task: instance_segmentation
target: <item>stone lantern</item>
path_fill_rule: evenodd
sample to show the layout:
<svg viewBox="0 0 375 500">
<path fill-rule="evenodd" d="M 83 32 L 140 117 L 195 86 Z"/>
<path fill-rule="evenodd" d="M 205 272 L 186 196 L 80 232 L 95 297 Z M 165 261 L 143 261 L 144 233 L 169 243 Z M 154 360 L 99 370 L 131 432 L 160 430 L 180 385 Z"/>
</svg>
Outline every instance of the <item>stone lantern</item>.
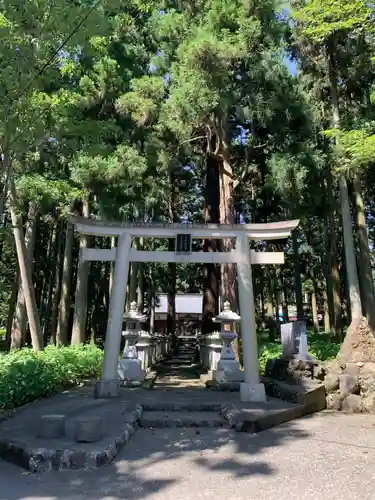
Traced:
<svg viewBox="0 0 375 500">
<path fill-rule="evenodd" d="M 232 311 L 229 302 L 225 302 L 224 305 L 223 310 L 213 321 L 221 323 L 220 334 L 223 344 L 219 361 L 218 362 L 215 375 L 216 382 L 221 383 L 239 382 L 243 379 L 243 375 L 240 369 L 240 365 L 238 360 L 236 360 L 232 345 L 232 342 L 238 337 L 235 328 L 236 323 L 240 322 L 241 318 L 238 314 Z"/>
<path fill-rule="evenodd" d="M 139 337 L 141 328 L 141 324 L 145 322 L 147 318 L 145 315 L 140 314 L 137 310 L 137 305 L 135 301 L 130 304 L 130 310 L 124 314 L 125 327 L 125 331 L 122 331 L 126 341 L 122 359 L 119 361 L 118 368 L 118 372 L 120 379 L 126 382 L 132 382 L 141 383 L 144 379 L 144 371 L 142 370 L 141 361 L 138 357 L 136 343 Z"/>
</svg>

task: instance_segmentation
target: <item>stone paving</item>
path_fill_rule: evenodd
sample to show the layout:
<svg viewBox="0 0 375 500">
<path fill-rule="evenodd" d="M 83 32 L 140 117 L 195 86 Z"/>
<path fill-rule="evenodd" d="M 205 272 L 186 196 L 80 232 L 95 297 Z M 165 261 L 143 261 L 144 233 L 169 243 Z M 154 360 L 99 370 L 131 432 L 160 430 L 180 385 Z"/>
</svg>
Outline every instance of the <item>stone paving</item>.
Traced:
<svg viewBox="0 0 375 500">
<path fill-rule="evenodd" d="M 114 463 L 94 471 L 77 471 L 53 472 L 46 474 L 28 474 L 11 464 L 0 461 L 0 500 L 207 500 L 281 500 L 318 500 L 374 500 L 373 490 L 375 454 L 375 417 L 368 415 L 346 415 L 324 412 L 288 423 L 256 435 L 240 434 L 224 429 L 187 429 L 139 430 Z"/>
<path fill-rule="evenodd" d="M 149 429 L 160 428 L 218 428 L 222 427 L 234 428 L 238 431 L 255 432 L 266 429 L 305 414 L 303 407 L 276 400 L 261 404 L 240 404 L 238 392 L 228 392 L 208 391 L 200 378 L 200 367 L 194 362 L 195 350 L 188 346 L 163 363 L 157 368 L 158 376 L 153 390 L 142 388 L 122 388 L 120 398 L 99 400 L 92 397 L 92 387 L 84 387 L 67 391 L 54 397 L 35 402 L 16 412 L 15 416 L 2 423 L 0 427 L 0 456 L 33 472 L 73 469 L 92 469 L 111 462 L 132 437 L 138 426 Z M 83 443 L 76 440 L 74 431 L 77 420 L 88 419 L 101 420 L 100 436 L 95 442 Z M 41 417 L 51 415 L 66 419 L 64 429 L 60 435 L 46 438 L 38 436 Z"/>
<path fill-rule="evenodd" d="M 247 499 L 266 500 L 295 499 L 314 500 L 373 499 L 373 465 L 375 458 L 375 417 L 368 415 L 347 415 L 323 412 L 286 423 L 258 434 L 236 433 L 233 429 L 223 428 L 220 414 L 214 412 L 220 408 L 236 406 L 241 413 L 272 415 L 272 410 L 279 414 L 281 408 L 289 410 L 286 403 L 274 401 L 264 405 L 240 405 L 238 392 L 209 392 L 199 380 L 199 371 L 196 365 L 173 358 L 159 369 L 159 376 L 153 390 L 123 388 L 120 399 L 112 400 L 92 400 L 92 387 L 81 387 L 29 405 L 13 418 L 0 424 L 0 438 L 11 435 L 36 443 L 35 428 L 42 413 L 68 413 L 73 417 L 85 411 L 102 417 L 106 427 L 105 440 L 113 439 L 129 414 L 142 404 L 141 426 L 125 446 L 118 450 L 114 462 L 94 470 L 51 470 L 47 473 L 30 473 L 0 459 L 0 500 L 132 500 L 139 499 L 162 500 L 198 500 L 203 499 L 228 500 Z M 65 437 L 53 445 L 60 449 L 67 445 Z M 88 443 L 87 448 L 92 452 L 96 445 Z M 163 425 L 164 416 L 168 421 L 171 425 Z M 201 423 L 198 427 L 193 425 L 197 420 Z"/>
</svg>

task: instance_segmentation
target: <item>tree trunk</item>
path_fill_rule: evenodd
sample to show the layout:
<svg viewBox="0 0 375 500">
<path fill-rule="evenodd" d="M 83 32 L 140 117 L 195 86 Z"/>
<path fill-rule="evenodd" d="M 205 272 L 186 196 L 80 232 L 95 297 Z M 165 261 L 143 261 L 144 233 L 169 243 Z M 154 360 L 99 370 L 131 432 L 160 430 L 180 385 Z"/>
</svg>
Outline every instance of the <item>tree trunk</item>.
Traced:
<svg viewBox="0 0 375 500">
<path fill-rule="evenodd" d="M 327 172 L 327 196 L 329 209 L 327 220 L 327 236 L 328 258 L 327 289 L 327 296 L 329 308 L 332 308 L 330 317 L 332 322 L 333 330 L 332 332 L 335 338 L 341 338 L 342 334 L 342 327 L 341 294 L 341 288 L 338 264 L 337 241 L 337 237 L 334 202 L 332 173 L 329 169 Z M 332 294 L 330 297 L 330 291 Z"/>
<path fill-rule="evenodd" d="M 329 310 L 329 305 L 327 295 L 327 290 L 325 286 L 323 286 L 323 296 L 324 316 L 324 332 L 326 333 L 331 331 L 331 324 Z"/>
<path fill-rule="evenodd" d="M 221 224 L 234 224 L 233 195 L 233 174 L 232 167 L 230 163 L 229 150 L 226 141 L 222 141 L 223 145 L 222 158 L 222 164 L 219 172 L 220 188 L 220 203 L 219 207 L 220 219 Z M 226 301 L 230 302 L 233 311 L 237 311 L 236 288 L 236 278 L 234 265 L 229 263 L 221 265 L 221 301 L 222 305 Z M 228 252 L 232 251 L 233 247 L 233 239 L 227 238 L 222 240 L 222 247 L 223 251 Z"/>
<path fill-rule="evenodd" d="M 346 272 L 350 301 L 351 321 L 359 320 L 362 316 L 362 307 L 360 295 L 358 274 L 357 270 L 352 225 L 352 221 L 346 177 L 342 173 L 339 178 L 340 196 L 340 201 L 342 220 L 344 245 L 346 268 Z M 334 49 L 330 46 L 329 53 L 329 70 L 330 88 L 332 108 L 332 119 L 333 127 L 338 130 L 340 129 L 340 118 L 339 103 L 337 87 L 337 82 L 336 63 L 334 53 Z"/>
<path fill-rule="evenodd" d="M 316 287 L 316 283 L 317 282 L 313 281 L 313 289 L 311 293 L 311 299 L 312 317 L 314 330 L 315 332 L 319 332 L 319 322 L 318 317 L 317 300 Z"/>
<path fill-rule="evenodd" d="M 351 321 L 357 320 L 362 317 L 362 305 L 361 301 L 359 283 L 356 260 L 352 227 L 352 222 L 348 192 L 346 178 L 342 175 L 340 175 L 340 196 L 342 216 L 344 240 L 344 246 L 346 266 L 346 272 L 349 292 L 351 319 Z"/>
<path fill-rule="evenodd" d="M 215 324 L 212 320 L 219 312 L 218 296 L 219 292 L 219 279 L 218 266 L 215 264 L 203 264 L 203 293 L 202 316 L 202 334 L 208 334 L 215 330 Z M 211 155 L 207 155 L 206 162 L 205 204 L 204 215 L 205 223 L 219 223 L 220 219 L 219 214 L 220 192 L 219 169 L 217 160 Z M 203 244 L 203 252 L 213 252 L 217 251 L 217 240 L 204 239 Z"/>
<path fill-rule="evenodd" d="M 295 286 L 296 300 L 297 312 L 297 316 L 298 320 L 303 320 L 304 318 L 303 302 L 302 287 L 301 274 L 299 252 L 299 247 L 297 231 L 295 229 L 292 233 L 293 256 L 294 262 Z"/>
<path fill-rule="evenodd" d="M 288 289 L 285 283 L 284 276 L 283 278 L 283 273 L 281 273 L 281 278 L 282 296 L 283 300 L 282 301 L 282 306 L 283 316 L 284 322 L 289 322 L 288 298 Z"/>
<path fill-rule="evenodd" d="M 51 230 L 51 236 L 50 241 L 49 248 L 47 253 L 49 266 L 48 267 L 48 275 L 46 291 L 45 304 L 45 316 L 44 320 L 43 331 L 44 345 L 47 345 L 48 341 L 49 329 L 51 313 L 52 303 L 52 296 L 54 276 L 53 270 L 52 266 L 56 266 L 56 252 L 57 228 L 55 224 L 53 224 Z M 42 322 L 43 322 L 43 318 L 42 314 L 40 314 Z"/>
<path fill-rule="evenodd" d="M 16 307 L 18 291 L 20 283 L 20 277 L 19 268 L 17 264 L 15 276 L 12 285 L 11 294 L 9 300 L 9 304 L 7 320 L 6 331 L 6 348 L 10 350 L 12 338 L 12 329 L 13 319 Z"/>
<path fill-rule="evenodd" d="M 137 292 L 138 278 L 139 276 L 138 271 L 139 263 L 137 262 L 131 262 L 130 269 L 129 292 L 129 299 L 128 303 L 137 302 Z M 133 241 L 133 248 L 138 249 L 139 245 L 139 238 L 134 238 Z"/>
<path fill-rule="evenodd" d="M 55 286 L 53 294 L 51 323 L 52 339 L 54 345 L 56 345 L 57 340 L 57 330 L 58 312 L 61 293 L 61 285 L 62 265 L 61 267 L 62 259 L 62 241 L 63 225 L 61 219 L 57 224 L 57 233 L 56 253 L 55 251 L 56 257 Z"/>
<path fill-rule="evenodd" d="M 27 315 L 24 292 L 20 282 L 19 284 L 16 308 L 13 320 L 11 339 L 11 349 L 19 348 L 25 344 L 27 327 Z M 33 270 L 33 256 L 34 252 L 38 213 L 36 202 L 29 202 L 28 221 L 26 227 L 25 236 L 26 256 L 31 277 Z"/>
<path fill-rule="evenodd" d="M 143 313 L 144 309 L 144 275 L 144 267 L 143 263 L 139 263 L 138 268 L 137 289 L 137 305 L 138 311 L 139 311 Z M 143 246 L 144 244 L 143 238 L 139 238 L 139 250 L 143 250 Z"/>
<path fill-rule="evenodd" d="M 167 310 L 167 330 L 168 334 L 173 334 L 174 337 L 173 342 L 173 346 L 176 346 L 175 332 L 176 324 L 176 310 L 175 306 L 176 286 L 176 263 L 168 262 L 168 270 L 169 284 L 167 294 L 168 309 Z M 169 222 L 173 223 L 177 222 L 177 204 L 176 193 L 175 178 L 172 173 L 170 176 L 170 185 L 169 208 Z M 175 251 L 175 240 L 169 238 L 168 245 L 168 251 Z"/>
<path fill-rule="evenodd" d="M 22 226 L 17 215 L 16 189 L 12 173 L 9 177 L 9 192 L 10 210 L 18 261 L 21 279 L 21 284 L 24 292 L 25 302 L 29 325 L 33 349 L 36 351 L 43 350 L 43 339 L 41 333 L 40 322 L 36 305 L 35 293 L 32 281 L 32 277 L 27 252 L 23 230 Z M 10 160 L 5 160 L 6 162 Z"/>
<path fill-rule="evenodd" d="M 372 275 L 372 270 L 369 249 L 369 245 L 365 212 L 362 194 L 361 182 L 358 173 L 357 174 L 354 181 L 354 189 L 356 208 L 356 220 L 358 241 L 360 253 L 360 270 L 361 288 L 363 292 L 363 310 L 371 327 L 375 332 L 375 299 Z"/>
<path fill-rule="evenodd" d="M 70 312 L 71 294 L 73 259 L 74 227 L 68 220 L 66 227 L 65 245 L 63 261 L 63 267 L 61 285 L 61 296 L 59 306 L 58 323 L 56 337 L 57 345 L 68 345 L 68 335 Z"/>
<path fill-rule="evenodd" d="M 109 298 L 111 294 L 113 280 L 114 266 L 114 262 L 111 262 L 110 266 L 109 283 Z M 112 236 L 111 239 L 111 249 L 116 248 L 117 241 L 115 236 Z M 129 295 L 128 293 L 127 295 Z M 108 305 L 109 307 L 109 304 Z"/>
<path fill-rule="evenodd" d="M 83 260 L 79 258 L 77 273 L 77 279 L 75 299 L 75 306 L 71 342 L 72 345 L 84 343 L 86 339 L 86 328 L 88 284 L 89 268 L 89 262 Z M 88 237 L 85 235 L 81 235 L 80 244 L 80 253 L 84 249 L 88 247 Z M 89 202 L 87 197 L 83 202 L 83 217 L 89 217 Z"/>
</svg>

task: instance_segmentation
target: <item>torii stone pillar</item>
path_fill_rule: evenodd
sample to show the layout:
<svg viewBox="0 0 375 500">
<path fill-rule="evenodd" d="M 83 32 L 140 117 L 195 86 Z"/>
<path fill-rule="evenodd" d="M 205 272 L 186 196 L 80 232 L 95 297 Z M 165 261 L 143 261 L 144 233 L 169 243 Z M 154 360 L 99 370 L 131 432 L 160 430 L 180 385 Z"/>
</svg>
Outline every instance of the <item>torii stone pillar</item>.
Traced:
<svg viewBox="0 0 375 500">
<path fill-rule="evenodd" d="M 99 398 L 115 397 L 119 395 L 120 386 L 120 382 L 117 371 L 118 366 L 116 362 L 118 358 L 120 349 L 122 333 L 123 317 L 125 305 L 127 284 L 127 279 L 129 270 L 131 242 L 132 238 L 129 233 L 123 233 L 119 235 L 115 261 L 113 281 L 109 307 L 109 312 L 106 335 L 104 350 L 104 355 L 101 380 L 96 383 L 94 395 Z"/>
<path fill-rule="evenodd" d="M 266 401 L 266 395 L 264 386 L 259 379 L 259 367 L 255 312 L 253 288 L 249 240 L 248 235 L 244 234 L 236 237 L 236 249 L 241 256 L 237 269 L 240 313 L 241 317 L 241 332 L 245 381 L 240 384 L 240 398 L 242 402 L 259 401 L 257 402 Z"/>
</svg>

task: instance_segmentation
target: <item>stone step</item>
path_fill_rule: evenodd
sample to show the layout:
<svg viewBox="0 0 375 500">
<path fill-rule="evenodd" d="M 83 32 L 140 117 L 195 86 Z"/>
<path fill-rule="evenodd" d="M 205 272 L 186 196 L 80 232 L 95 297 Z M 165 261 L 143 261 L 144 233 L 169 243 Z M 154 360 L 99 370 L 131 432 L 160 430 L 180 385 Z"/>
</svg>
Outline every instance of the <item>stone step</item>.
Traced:
<svg viewBox="0 0 375 500">
<path fill-rule="evenodd" d="M 147 402 L 142 404 L 143 410 L 149 412 L 215 412 L 219 413 L 223 405 L 220 403 L 205 403 L 204 401 L 200 402 L 178 401 L 167 402 L 159 401 L 153 402 Z"/>
<path fill-rule="evenodd" d="M 191 427 L 197 428 L 201 427 L 210 428 L 217 428 L 226 426 L 226 420 L 220 416 L 217 412 L 184 412 L 174 411 L 170 412 L 148 411 L 144 411 L 140 420 L 140 426 L 144 428 L 167 428 L 172 427 L 176 428 Z"/>
<path fill-rule="evenodd" d="M 294 384 L 267 377 L 263 377 L 263 381 L 267 395 L 270 397 L 277 398 L 294 404 L 301 405 L 305 408 L 305 414 L 322 411 L 326 407 L 325 388 L 323 384 L 314 380 L 307 379 L 301 380 L 299 384 Z"/>
<path fill-rule="evenodd" d="M 193 364 L 194 364 L 194 360 L 190 359 L 191 360 L 187 360 L 171 359 L 172 360 L 168 360 L 162 363 L 162 365 L 167 366 L 175 365 L 176 366 L 189 366 Z"/>
</svg>

